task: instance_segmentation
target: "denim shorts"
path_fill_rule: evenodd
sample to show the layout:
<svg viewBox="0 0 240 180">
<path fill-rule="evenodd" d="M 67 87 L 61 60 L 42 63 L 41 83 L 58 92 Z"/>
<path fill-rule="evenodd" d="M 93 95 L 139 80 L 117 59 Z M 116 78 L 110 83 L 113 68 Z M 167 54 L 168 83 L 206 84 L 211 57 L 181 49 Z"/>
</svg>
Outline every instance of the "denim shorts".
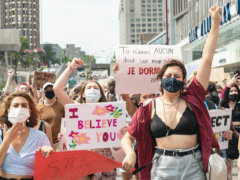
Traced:
<svg viewBox="0 0 240 180">
<path fill-rule="evenodd" d="M 202 154 L 200 150 L 196 151 L 191 154 L 185 155 L 181 157 L 177 156 L 170 156 L 162 154 L 156 151 L 153 158 L 153 159 L 156 158 L 153 161 L 151 173 L 151 180 L 206 180 L 206 178 L 205 174 L 203 170 L 202 159 Z M 181 150 L 179 149 L 175 151 L 187 152 L 185 151 L 190 151 L 197 147 Z"/>
</svg>

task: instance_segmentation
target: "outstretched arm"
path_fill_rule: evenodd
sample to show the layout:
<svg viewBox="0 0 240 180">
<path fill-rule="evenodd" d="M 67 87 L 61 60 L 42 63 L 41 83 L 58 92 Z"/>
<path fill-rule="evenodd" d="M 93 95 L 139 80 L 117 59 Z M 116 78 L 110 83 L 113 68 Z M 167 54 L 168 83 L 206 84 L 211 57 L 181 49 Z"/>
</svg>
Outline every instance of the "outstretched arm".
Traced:
<svg viewBox="0 0 240 180">
<path fill-rule="evenodd" d="M 212 63 L 213 58 L 217 44 L 219 33 L 221 18 L 221 11 L 222 13 L 221 7 L 217 7 L 215 6 L 211 8 L 210 8 L 209 12 L 211 16 L 212 20 L 212 27 L 203 50 L 202 57 L 202 61 L 198 70 L 197 76 L 196 77 L 205 90 L 207 89 L 210 76 L 211 73 Z"/>
<path fill-rule="evenodd" d="M 63 105 L 68 104 L 74 103 L 74 102 L 69 96 L 63 89 L 63 88 L 65 85 L 68 78 L 72 72 L 72 71 L 77 69 L 77 68 L 82 66 L 85 63 L 80 59 L 74 58 L 71 63 L 72 64 L 69 64 L 67 68 L 61 75 L 57 80 L 54 85 L 53 89 L 55 94 L 58 98 L 58 99 Z"/>
<path fill-rule="evenodd" d="M 11 68 L 8 72 L 8 78 L 4 89 L 5 93 L 9 93 L 10 89 L 10 85 L 13 77 L 14 75 L 14 70 L 12 69 Z"/>
</svg>

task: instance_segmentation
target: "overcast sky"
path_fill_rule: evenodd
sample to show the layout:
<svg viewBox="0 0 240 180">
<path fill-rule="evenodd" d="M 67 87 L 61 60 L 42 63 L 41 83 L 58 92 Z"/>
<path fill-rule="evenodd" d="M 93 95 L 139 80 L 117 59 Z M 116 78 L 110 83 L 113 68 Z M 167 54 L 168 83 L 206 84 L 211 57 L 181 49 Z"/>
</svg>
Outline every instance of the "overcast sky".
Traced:
<svg viewBox="0 0 240 180">
<path fill-rule="evenodd" d="M 80 47 L 89 54 L 92 54 L 98 57 L 98 62 L 102 62 L 106 59 L 111 59 L 108 57 L 112 56 L 115 47 L 119 42 L 119 25 L 118 16 L 119 0 L 41 0 L 41 13 L 40 17 L 41 21 L 40 33 L 41 39 L 41 43 L 54 43 L 59 44 L 62 48 L 66 48 L 66 44 L 74 44 L 78 47 Z"/>
</svg>

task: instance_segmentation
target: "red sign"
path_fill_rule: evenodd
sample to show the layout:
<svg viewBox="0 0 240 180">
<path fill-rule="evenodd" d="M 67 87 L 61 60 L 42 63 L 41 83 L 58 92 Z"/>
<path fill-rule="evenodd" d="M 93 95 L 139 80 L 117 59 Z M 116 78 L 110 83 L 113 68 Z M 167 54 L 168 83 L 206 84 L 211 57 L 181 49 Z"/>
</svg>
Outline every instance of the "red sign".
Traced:
<svg viewBox="0 0 240 180">
<path fill-rule="evenodd" d="M 52 152 L 48 158 L 44 157 L 40 152 L 36 152 L 34 177 L 34 180 L 61 180 L 78 179 L 85 176 L 95 173 L 100 172 L 108 172 L 113 169 L 122 167 L 122 163 L 112 160 L 107 157 L 91 151 L 83 150 L 78 151 L 53 152 Z"/>
</svg>

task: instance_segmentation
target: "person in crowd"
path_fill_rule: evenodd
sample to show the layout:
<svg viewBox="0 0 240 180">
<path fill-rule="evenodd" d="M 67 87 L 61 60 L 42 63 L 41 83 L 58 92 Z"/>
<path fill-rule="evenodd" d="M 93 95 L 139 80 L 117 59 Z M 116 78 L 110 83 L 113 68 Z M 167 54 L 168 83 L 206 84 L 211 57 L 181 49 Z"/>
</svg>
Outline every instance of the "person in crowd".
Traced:
<svg viewBox="0 0 240 180">
<path fill-rule="evenodd" d="M 10 92 L 10 88 L 11 82 L 14 76 L 14 70 L 12 69 L 11 68 L 8 72 L 8 77 L 4 90 L 6 94 L 9 94 Z"/>
<path fill-rule="evenodd" d="M 85 63 L 81 60 L 76 58 L 74 58 L 71 63 L 68 64 L 68 68 L 63 72 L 54 85 L 53 89 L 60 102 L 64 105 L 67 104 L 80 103 L 78 104 L 86 103 L 90 103 L 105 102 L 107 101 L 102 88 L 97 81 L 91 80 L 84 84 L 84 85 L 81 89 L 79 96 L 76 100 L 76 101 L 72 100 L 68 95 L 63 89 L 64 86 L 70 74 L 79 67 L 80 67 Z M 97 180 L 107 179 L 110 180 L 115 180 L 116 178 L 116 170 L 113 170 L 107 173 L 103 172 L 97 173 L 94 174 L 94 179 Z M 112 159 L 113 159 L 113 157 L 110 149 L 108 148 L 100 148 L 98 149 L 94 149 L 93 151 L 106 156 Z M 85 177 L 84 179 L 89 179 L 89 177 Z"/>
<path fill-rule="evenodd" d="M 223 90 L 222 86 L 217 84 L 216 86 L 218 95 L 220 98 L 221 93 Z"/>
<path fill-rule="evenodd" d="M 191 83 L 182 94 L 183 87 L 186 82 L 186 70 L 182 62 L 175 60 L 170 60 L 165 63 L 158 73 L 157 79 L 161 81 L 161 87 L 163 95 L 146 104 L 138 109 L 133 118 L 127 132 L 122 140 L 122 147 L 126 154 L 126 156 L 122 163 L 122 167 L 126 170 L 130 171 L 134 167 L 136 160 L 136 155 L 131 144 L 136 138 L 138 145 L 139 167 L 152 163 L 152 168 L 150 164 L 140 171 L 140 179 L 148 180 L 163 179 L 175 179 L 184 180 L 188 179 L 195 180 L 205 180 L 205 173 L 207 169 L 208 160 L 211 153 L 211 148 L 214 147 L 219 150 L 219 146 L 212 130 L 210 117 L 204 103 L 211 71 L 212 62 L 217 43 L 219 33 L 221 18 L 221 8 L 214 6 L 209 11 L 212 18 L 212 25 L 211 30 L 202 53 L 202 61 L 198 70 L 198 74 L 193 79 Z M 198 138 L 201 142 L 201 147 L 199 144 Z"/>
<path fill-rule="evenodd" d="M 206 97 L 207 102 L 208 101 L 211 101 L 218 106 L 219 104 L 220 99 L 219 98 L 216 85 L 214 82 L 209 82 L 208 87 L 209 93 Z"/>
<path fill-rule="evenodd" d="M 82 86 L 83 85 L 79 85 L 81 86 L 75 87 L 70 91 L 70 98 L 74 100 L 76 100 L 78 97 L 80 93 Z"/>
<path fill-rule="evenodd" d="M 109 79 L 107 86 L 108 90 L 105 95 L 108 101 L 120 101 L 121 99 L 119 95 L 115 93 L 115 80 L 113 79 Z"/>
<path fill-rule="evenodd" d="M 61 124 L 61 120 L 64 116 L 65 114 L 64 110 L 64 106 L 58 101 L 53 90 L 53 83 L 49 82 L 48 82 L 43 85 L 44 97 L 45 97 L 43 101 L 42 101 L 37 104 L 37 108 L 40 113 L 40 120 L 44 120 L 46 122 L 50 124 L 51 128 L 52 136 L 53 146 L 56 151 L 59 151 L 60 146 L 59 148 L 58 134 L 60 131 Z"/>
<path fill-rule="evenodd" d="M 15 179 L 33 179 L 34 168 L 35 152 L 39 150 L 47 157 L 53 149 L 50 145 L 50 143 L 47 137 L 43 132 L 33 129 L 33 127 L 37 124 L 38 114 L 37 110 L 36 110 L 34 101 L 31 96 L 24 92 L 17 91 L 19 92 L 14 92 L 5 98 L 1 105 L 0 110 L 0 122 L 4 124 L 4 128 L 0 130 L 0 167 L 1 175 L 0 180 Z"/>
<path fill-rule="evenodd" d="M 232 170 L 233 160 L 237 159 L 239 157 L 238 146 L 238 142 L 240 130 L 240 102 L 239 104 L 240 96 L 240 91 L 237 85 L 236 86 L 237 79 L 238 77 L 239 79 L 240 75 L 236 74 L 235 74 L 231 80 L 228 83 L 225 90 L 221 101 L 220 104 L 221 107 L 230 108 L 232 109 L 232 113 L 233 135 L 232 140 L 229 140 L 229 143 L 227 151 L 228 163 L 228 179 L 231 180 L 232 180 Z"/>
</svg>

